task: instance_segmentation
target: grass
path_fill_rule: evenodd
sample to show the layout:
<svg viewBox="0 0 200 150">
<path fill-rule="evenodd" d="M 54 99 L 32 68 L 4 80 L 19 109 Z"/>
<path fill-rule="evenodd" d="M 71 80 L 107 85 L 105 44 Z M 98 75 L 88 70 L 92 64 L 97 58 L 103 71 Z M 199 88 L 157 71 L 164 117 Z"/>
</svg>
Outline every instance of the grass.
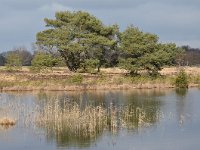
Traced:
<svg viewBox="0 0 200 150">
<path fill-rule="evenodd" d="M 67 84 L 71 84 L 74 85 L 72 84 L 78 85 L 82 84 L 84 78 L 83 77 L 81 74 L 76 74 L 72 76 L 70 76 L 66 79 L 64 83 Z"/>
<path fill-rule="evenodd" d="M 124 71 L 120 72 L 120 70 L 115 68 L 112 72 L 112 69 L 108 70 L 104 69 L 101 73 L 96 74 L 82 73 L 73 73 L 68 71 L 64 68 L 53 68 L 52 72 L 44 73 L 34 73 L 30 72 L 28 68 L 26 67 L 20 71 L 12 72 L 6 72 L 4 69 L 6 68 L 0 68 L 0 90 L 59 90 L 82 90 L 86 88 L 91 89 L 114 89 L 145 88 L 150 88 L 175 87 L 175 81 L 178 71 L 174 69 L 173 72 L 171 72 L 165 68 L 162 75 L 155 77 L 151 77 L 147 75 L 143 75 L 132 77 L 124 73 Z M 200 75 L 196 71 L 193 75 L 190 70 L 195 71 L 189 68 L 185 71 L 188 75 L 189 84 L 194 86 L 200 85 Z"/>
<path fill-rule="evenodd" d="M 10 81 L 1 81 L 0 84 L 0 89 L 3 89 L 5 87 L 10 87 L 15 85 L 15 83 Z"/>
</svg>

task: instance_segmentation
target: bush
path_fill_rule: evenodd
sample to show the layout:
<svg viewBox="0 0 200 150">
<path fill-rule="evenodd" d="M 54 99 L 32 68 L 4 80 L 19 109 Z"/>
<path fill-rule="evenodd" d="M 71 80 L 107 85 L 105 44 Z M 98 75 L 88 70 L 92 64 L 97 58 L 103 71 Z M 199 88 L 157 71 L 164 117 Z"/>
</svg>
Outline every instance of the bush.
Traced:
<svg viewBox="0 0 200 150">
<path fill-rule="evenodd" d="M 97 67 L 99 63 L 99 60 L 95 59 L 87 59 L 82 63 L 81 64 L 81 68 L 80 72 L 97 73 L 95 71 L 95 70 Z"/>
<path fill-rule="evenodd" d="M 6 56 L 6 64 L 5 64 L 7 72 L 8 71 L 13 71 L 20 70 L 22 67 L 22 58 L 17 54 L 12 52 L 10 53 Z"/>
<path fill-rule="evenodd" d="M 183 69 L 181 69 L 177 77 L 176 76 L 175 85 L 177 88 L 188 88 L 188 77 L 186 73 Z"/>
<path fill-rule="evenodd" d="M 57 63 L 57 59 L 52 56 L 52 55 L 40 52 L 38 52 L 34 57 L 31 63 L 31 65 L 32 63 L 31 70 L 35 72 L 39 72 L 43 70 L 47 70 L 49 68 L 51 69 L 54 65 L 55 67 Z"/>
<path fill-rule="evenodd" d="M 80 74 L 76 74 L 72 76 L 67 79 L 66 82 L 72 84 L 81 84 L 83 81 L 83 76 Z"/>
</svg>

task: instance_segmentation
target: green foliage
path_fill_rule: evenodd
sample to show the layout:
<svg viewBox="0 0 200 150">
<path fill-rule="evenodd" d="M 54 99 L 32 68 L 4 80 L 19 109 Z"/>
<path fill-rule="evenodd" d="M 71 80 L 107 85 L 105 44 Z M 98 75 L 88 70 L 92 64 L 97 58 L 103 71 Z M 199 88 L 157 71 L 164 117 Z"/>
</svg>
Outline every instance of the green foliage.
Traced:
<svg viewBox="0 0 200 150">
<path fill-rule="evenodd" d="M 83 76 L 80 74 L 76 74 L 72 76 L 67 79 L 67 83 L 74 84 L 81 84 L 83 81 Z"/>
<path fill-rule="evenodd" d="M 10 87 L 14 85 L 14 83 L 7 81 L 1 81 L 0 84 L 0 90 L 1 90 L 5 87 Z"/>
<path fill-rule="evenodd" d="M 148 33 L 145 33 L 141 31 L 137 28 L 130 26 L 121 34 L 121 43 L 120 47 L 123 54 L 121 59 L 120 60 L 120 66 L 125 69 L 129 70 L 132 75 L 136 74 L 140 71 L 145 70 L 151 75 L 157 75 L 159 70 L 161 70 L 163 65 L 172 64 L 175 58 L 178 51 L 178 49 L 175 44 L 162 44 L 158 43 L 158 39 L 157 35 L 152 34 Z"/>
<path fill-rule="evenodd" d="M 45 18 L 46 27 L 48 27 L 48 29 L 38 33 L 37 36 L 37 45 L 46 49 L 58 51 L 64 60 L 69 70 L 74 71 L 80 70 L 83 72 L 93 72 L 97 68 L 99 72 L 101 66 L 112 67 L 119 63 L 122 68 L 129 70 L 131 75 L 136 75 L 142 72 L 146 71 L 152 76 L 157 76 L 164 65 L 170 65 L 174 64 L 177 58 L 177 54 L 181 53 L 181 48 L 177 48 L 176 45 L 171 43 L 167 44 L 163 44 L 159 43 L 159 39 L 157 35 L 140 31 L 137 27 L 129 26 L 124 32 L 120 33 L 118 25 L 106 26 L 98 19 L 94 16 L 86 12 L 81 11 L 73 12 L 67 11 L 62 12 L 57 12 L 55 15 L 55 19 L 49 19 Z M 120 60 L 118 59 L 120 54 Z"/>
<path fill-rule="evenodd" d="M 58 59 L 53 57 L 52 55 L 41 52 L 37 52 L 34 57 L 31 63 L 32 63 L 31 70 L 37 72 L 43 71 L 49 68 L 51 68 L 56 65 L 59 61 Z"/>
<path fill-rule="evenodd" d="M 65 67 L 66 65 L 63 58 L 60 56 L 58 57 L 54 57 L 54 58 L 56 61 L 55 67 Z"/>
<path fill-rule="evenodd" d="M 183 69 L 181 69 L 178 75 L 175 80 L 175 84 L 177 88 L 188 88 L 188 77 L 186 73 Z"/>
<path fill-rule="evenodd" d="M 118 26 L 115 25 L 111 26 L 105 26 L 100 20 L 86 12 L 79 11 L 75 12 L 66 11 L 64 12 L 57 12 L 55 16 L 57 19 L 45 19 L 46 26 L 51 28 L 37 34 L 37 44 L 44 47 L 53 48 L 59 51 L 61 55 L 65 60 L 66 65 L 71 71 L 75 71 L 80 68 L 83 63 L 88 63 L 85 61 L 93 59 L 98 59 L 98 68 L 105 63 L 105 54 L 107 51 L 111 51 L 115 49 L 117 45 L 117 42 Z"/>
<path fill-rule="evenodd" d="M 99 60 L 95 59 L 87 59 L 82 63 L 81 64 L 81 71 L 79 72 L 86 72 L 95 73 L 95 67 L 96 69 L 99 63 Z"/>
<path fill-rule="evenodd" d="M 7 54 L 6 58 L 6 62 L 5 67 L 6 65 L 6 70 L 11 71 L 13 71 L 20 70 L 22 66 L 22 58 L 16 53 L 11 52 Z"/>
<path fill-rule="evenodd" d="M 194 84 L 198 84 L 200 87 L 200 75 L 194 75 L 196 76 L 191 76 L 190 78 L 190 82 Z"/>
</svg>

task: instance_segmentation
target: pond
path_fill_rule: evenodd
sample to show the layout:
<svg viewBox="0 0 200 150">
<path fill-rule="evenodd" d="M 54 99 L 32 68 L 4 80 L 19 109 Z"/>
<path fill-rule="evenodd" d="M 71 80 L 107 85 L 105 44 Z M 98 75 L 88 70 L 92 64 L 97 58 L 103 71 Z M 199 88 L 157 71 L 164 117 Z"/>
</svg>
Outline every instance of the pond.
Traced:
<svg viewBox="0 0 200 150">
<path fill-rule="evenodd" d="M 10 126 L 0 125 L 0 149 L 5 150 L 49 150 L 80 149 L 103 150 L 110 149 L 119 150 L 124 149 L 129 150 L 161 150 L 170 150 L 168 149 L 178 150 L 199 149 L 200 145 L 199 141 L 200 137 L 200 91 L 197 87 L 186 90 L 177 90 L 173 89 L 163 90 L 139 90 L 117 91 L 94 91 L 72 92 L 24 92 L 16 93 L 10 92 L 4 93 L 0 93 L 0 119 L 5 117 L 10 118 L 16 121 L 15 126 Z"/>
</svg>

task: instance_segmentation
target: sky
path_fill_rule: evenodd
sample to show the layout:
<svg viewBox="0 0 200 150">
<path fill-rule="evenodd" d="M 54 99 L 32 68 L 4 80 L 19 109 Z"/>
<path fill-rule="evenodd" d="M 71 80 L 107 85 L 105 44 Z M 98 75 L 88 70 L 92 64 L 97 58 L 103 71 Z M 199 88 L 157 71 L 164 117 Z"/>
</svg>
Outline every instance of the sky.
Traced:
<svg viewBox="0 0 200 150">
<path fill-rule="evenodd" d="M 44 18 L 54 18 L 56 11 L 78 11 L 80 10 L 88 12 L 100 19 L 106 25 L 119 24 L 121 32 L 125 30 L 127 26 L 132 25 L 139 27 L 142 31 L 156 34 L 160 37 L 160 42 L 164 43 L 171 42 L 175 43 L 179 46 L 184 45 L 188 45 L 195 48 L 200 48 L 200 0 L 0 0 L 0 52 L 11 50 L 16 47 L 25 46 L 30 50 L 33 42 L 34 44 L 37 32 L 45 30 Z"/>
</svg>

